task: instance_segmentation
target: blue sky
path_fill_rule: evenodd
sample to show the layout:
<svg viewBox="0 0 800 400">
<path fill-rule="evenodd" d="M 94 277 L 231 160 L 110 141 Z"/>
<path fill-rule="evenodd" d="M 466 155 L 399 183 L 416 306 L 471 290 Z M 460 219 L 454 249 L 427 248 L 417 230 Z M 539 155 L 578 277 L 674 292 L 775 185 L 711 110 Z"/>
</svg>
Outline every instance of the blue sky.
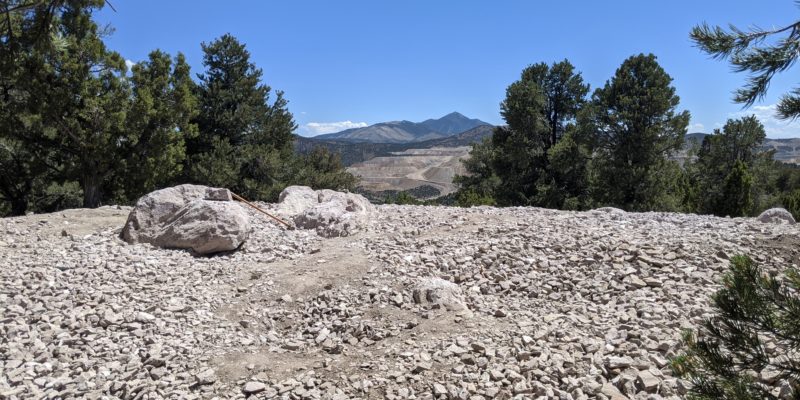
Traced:
<svg viewBox="0 0 800 400">
<path fill-rule="evenodd" d="M 97 15 L 98 21 L 117 29 L 107 40 L 108 45 L 133 62 L 145 59 L 151 50 L 158 48 L 171 53 L 184 52 L 195 73 L 202 72 L 201 44 L 229 32 L 246 44 L 256 65 L 264 70 L 264 83 L 284 91 L 299 128 L 298 133 L 309 136 L 361 125 L 401 119 L 420 121 L 456 111 L 495 124 L 503 123 L 498 110 L 506 88 L 528 64 L 570 59 L 593 89 L 604 84 L 626 57 L 642 52 L 655 54 L 666 71 L 673 77 L 682 108 L 692 112 L 691 131 L 710 131 L 732 117 L 755 113 L 766 126 L 769 137 L 800 137 L 800 122 L 788 123 L 772 118 L 772 108 L 781 94 L 800 83 L 796 68 L 775 79 L 765 100 L 746 110 L 731 102 L 731 92 L 744 83 L 745 75 L 733 73 L 726 63 L 714 60 L 694 48 L 687 35 L 693 26 L 705 21 L 711 24 L 769 27 L 788 24 L 800 18 L 800 10 L 792 0 L 645 1 L 641 0 L 596 1 L 483 1 L 463 0 L 347 1 L 244 1 L 110 0 L 116 11 L 106 8 Z"/>
</svg>

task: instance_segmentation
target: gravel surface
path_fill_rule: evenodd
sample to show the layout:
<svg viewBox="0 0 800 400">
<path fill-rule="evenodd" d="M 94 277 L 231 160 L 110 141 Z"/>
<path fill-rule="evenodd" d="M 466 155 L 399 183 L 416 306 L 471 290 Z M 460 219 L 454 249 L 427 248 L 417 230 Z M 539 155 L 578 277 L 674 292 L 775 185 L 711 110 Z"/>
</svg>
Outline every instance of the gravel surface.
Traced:
<svg viewBox="0 0 800 400">
<path fill-rule="evenodd" d="M 430 399 L 544 398 L 555 399 L 654 399 L 683 397 L 687 384 L 671 376 L 667 360 L 679 351 L 681 332 L 710 315 L 709 301 L 732 254 L 748 254 L 773 273 L 798 263 L 799 225 L 762 224 L 754 219 L 731 219 L 666 213 L 568 212 L 531 208 L 470 208 L 379 206 L 368 230 L 351 237 L 325 239 L 305 230 L 286 231 L 252 212 L 253 233 L 240 251 L 211 257 L 195 257 L 187 252 L 124 243 L 118 236 L 130 208 L 114 206 L 0 220 L 0 399 L 45 398 L 200 399 L 227 398 L 345 399 L 349 398 Z M 772 382 L 779 394 L 782 382 Z"/>
</svg>

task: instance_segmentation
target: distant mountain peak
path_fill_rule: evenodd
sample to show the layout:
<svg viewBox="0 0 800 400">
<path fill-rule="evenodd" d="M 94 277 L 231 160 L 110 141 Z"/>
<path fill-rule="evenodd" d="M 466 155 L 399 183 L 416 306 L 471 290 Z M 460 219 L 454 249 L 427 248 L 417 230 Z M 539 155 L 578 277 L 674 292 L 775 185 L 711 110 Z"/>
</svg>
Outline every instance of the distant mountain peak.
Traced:
<svg viewBox="0 0 800 400">
<path fill-rule="evenodd" d="M 491 125 L 478 119 L 471 119 L 458 112 L 452 112 L 438 119 L 430 119 L 419 123 L 431 129 L 445 134 L 449 136 L 458 134 L 482 125 Z"/>
<path fill-rule="evenodd" d="M 377 123 L 363 128 L 353 128 L 335 133 L 317 136 L 318 139 L 328 139 L 361 142 L 384 143 L 409 143 L 444 138 L 456 135 L 484 125 L 491 125 L 478 119 L 471 119 L 458 112 L 454 111 L 438 119 L 430 119 L 417 123 L 404 120 Z"/>
<path fill-rule="evenodd" d="M 468 118 L 462 114 L 456 111 L 454 111 L 446 115 L 439 119 L 449 118 L 450 117 Z"/>
</svg>

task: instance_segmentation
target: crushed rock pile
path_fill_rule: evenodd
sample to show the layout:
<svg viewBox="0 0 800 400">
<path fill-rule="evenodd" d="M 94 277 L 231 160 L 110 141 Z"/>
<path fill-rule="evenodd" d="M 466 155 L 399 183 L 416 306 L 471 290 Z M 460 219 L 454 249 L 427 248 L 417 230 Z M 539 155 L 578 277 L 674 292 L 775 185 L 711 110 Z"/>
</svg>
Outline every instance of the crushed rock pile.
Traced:
<svg viewBox="0 0 800 400">
<path fill-rule="evenodd" d="M 767 224 L 751 219 L 657 213 L 569 212 L 530 208 L 470 208 L 380 206 L 371 211 L 370 223 L 348 237 L 321 238 L 314 230 L 283 230 L 248 208 L 250 236 L 237 252 L 211 257 L 196 257 L 186 251 L 161 249 L 145 244 L 128 245 L 118 236 L 131 208 L 108 207 L 0 220 L 0 371 L 0 398 L 184 399 L 229 398 L 343 399 L 351 398 L 430 399 L 546 398 L 573 399 L 675 399 L 684 396 L 687 384 L 671 376 L 667 360 L 679 352 L 681 332 L 711 315 L 709 301 L 732 254 L 747 253 L 769 270 L 781 270 L 798 262 L 798 225 Z M 776 395 L 786 388 L 781 381 L 772 380 Z M 258 204 L 278 214 L 280 205 Z M 758 377 L 769 382 L 768 370 Z"/>
</svg>

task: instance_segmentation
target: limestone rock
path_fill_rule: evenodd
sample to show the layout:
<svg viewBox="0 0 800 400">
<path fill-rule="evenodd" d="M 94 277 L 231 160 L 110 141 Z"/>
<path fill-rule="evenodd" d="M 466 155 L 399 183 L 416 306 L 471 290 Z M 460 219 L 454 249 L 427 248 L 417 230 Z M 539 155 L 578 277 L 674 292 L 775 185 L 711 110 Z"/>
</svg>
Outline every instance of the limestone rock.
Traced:
<svg viewBox="0 0 800 400">
<path fill-rule="evenodd" d="M 600 213 L 616 214 L 620 214 L 625 213 L 625 211 L 621 209 L 613 207 L 603 207 L 592 210 L 593 211 Z"/>
<path fill-rule="evenodd" d="M 195 200 L 178 212 L 175 219 L 163 228 L 158 236 L 153 239 L 152 244 L 160 247 L 190 249 L 199 254 L 210 254 L 225 251 L 235 250 L 246 240 L 249 233 L 249 217 L 238 203 L 230 202 L 223 202 L 200 200 Z"/>
<path fill-rule="evenodd" d="M 278 212 L 282 214 L 291 216 L 299 214 L 309 208 L 313 207 L 319 203 L 319 197 L 318 193 L 309 187 L 305 186 L 289 186 L 282 191 L 279 196 Z"/>
<path fill-rule="evenodd" d="M 322 237 L 337 237 L 350 236 L 364 229 L 374 208 L 367 199 L 360 195 L 329 190 L 321 190 L 316 192 L 317 203 L 306 209 L 294 217 L 293 221 L 298 228 L 313 229 Z M 291 204 L 287 209 L 296 209 L 302 204 L 306 204 L 310 189 L 297 187 L 291 193 L 287 193 L 285 200 Z"/>
<path fill-rule="evenodd" d="M 440 278 L 424 278 L 417 283 L 413 290 L 413 295 L 414 301 L 418 304 L 439 306 L 451 311 L 457 311 L 466 309 L 463 292 L 458 285 Z"/>
<path fill-rule="evenodd" d="M 636 381 L 636 386 L 645 391 L 651 393 L 655 392 L 658 388 L 661 383 L 661 380 L 651 372 L 648 370 L 644 370 L 639 372 Z"/>
<path fill-rule="evenodd" d="M 148 243 L 158 247 L 171 248 L 191 249 L 200 255 L 237 249 L 246 239 L 249 233 L 249 217 L 240 205 L 232 201 L 231 193 L 226 189 L 187 184 L 155 191 L 140 198 L 131 212 L 121 234 L 122 238 L 129 243 Z"/>
<path fill-rule="evenodd" d="M 250 381 L 245 384 L 242 390 L 244 394 L 253 394 L 262 392 L 266 389 L 266 385 L 263 383 L 254 381 Z"/>
<path fill-rule="evenodd" d="M 601 389 L 601 393 L 611 400 L 627 400 L 629 399 L 618 390 L 613 384 L 609 383 L 605 383 Z"/>
<path fill-rule="evenodd" d="M 788 224 L 794 224 L 795 220 L 790 212 L 782 208 L 771 208 L 761 213 L 757 218 L 757 220 L 763 223 Z"/>
<path fill-rule="evenodd" d="M 671 400 L 685 397 L 691 383 L 670 376 L 668 359 L 682 352 L 681 335 L 684 328 L 695 328 L 714 313 L 710 302 L 732 254 L 748 253 L 768 274 L 779 274 L 796 258 L 800 224 L 763 224 L 754 218 L 722 218 L 695 214 L 574 212 L 525 207 L 471 208 L 365 205 L 371 217 L 368 234 L 328 241 L 308 229 L 286 230 L 244 205 L 252 229 L 242 250 L 217 257 L 195 258 L 185 252 L 125 244 L 116 237 L 132 208 L 105 207 L 0 219 L 0 307 L 3 355 L 0 359 L 0 398 L 178 398 L 339 399 L 378 397 L 392 399 L 604 399 Z M 752 375 L 774 395 L 784 399 L 796 394 L 771 368 Z M 334 202 L 357 213 L 359 204 L 346 194 L 314 192 L 313 206 Z M 167 226 L 179 211 L 193 202 L 232 203 L 205 199 L 207 190 L 183 200 L 159 226 Z M 781 355 L 778 344 L 768 340 L 764 345 L 769 355 Z M 468 309 L 446 312 L 449 303 Z M 276 205 L 256 204 L 273 212 Z"/>
<path fill-rule="evenodd" d="M 338 202 L 344 205 L 347 212 L 364 213 L 371 212 L 374 208 L 370 202 L 364 197 L 357 194 L 340 192 L 324 189 L 317 191 L 318 197 L 318 202 L 321 204 L 332 202 Z"/>
</svg>

